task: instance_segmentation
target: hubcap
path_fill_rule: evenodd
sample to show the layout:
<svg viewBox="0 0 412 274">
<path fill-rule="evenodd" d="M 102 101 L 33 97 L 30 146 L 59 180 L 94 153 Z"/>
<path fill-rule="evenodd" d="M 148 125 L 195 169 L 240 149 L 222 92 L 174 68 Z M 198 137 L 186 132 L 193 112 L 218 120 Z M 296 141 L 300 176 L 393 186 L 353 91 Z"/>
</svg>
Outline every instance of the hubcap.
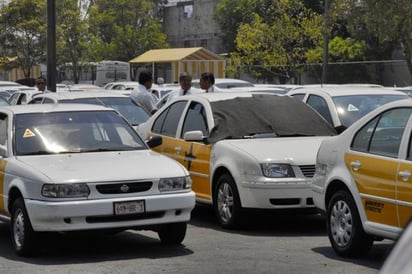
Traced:
<svg viewBox="0 0 412 274">
<path fill-rule="evenodd" d="M 350 209 L 348 205 L 345 201 L 340 200 L 335 203 L 332 209 L 329 222 L 330 222 L 330 229 L 332 237 L 335 243 L 340 247 L 345 247 L 350 241 L 352 236 L 353 228 L 353 223 L 352 214 Z"/>
<path fill-rule="evenodd" d="M 222 183 L 219 187 L 218 191 L 217 200 L 218 213 L 222 221 L 226 223 L 229 222 L 232 217 L 233 205 L 234 201 L 233 200 L 233 193 L 231 188 L 229 184 L 225 183 Z"/>
<path fill-rule="evenodd" d="M 24 241 L 24 216 L 22 211 L 20 210 L 17 211 L 13 226 L 14 241 L 17 247 L 20 248 L 22 245 Z"/>
</svg>

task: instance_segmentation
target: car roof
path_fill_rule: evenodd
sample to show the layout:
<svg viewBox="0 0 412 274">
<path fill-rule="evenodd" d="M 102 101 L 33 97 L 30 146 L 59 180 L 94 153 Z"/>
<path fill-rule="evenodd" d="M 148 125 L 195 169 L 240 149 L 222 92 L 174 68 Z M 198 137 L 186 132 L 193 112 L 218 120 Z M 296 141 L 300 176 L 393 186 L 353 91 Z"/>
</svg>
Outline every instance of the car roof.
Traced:
<svg viewBox="0 0 412 274">
<path fill-rule="evenodd" d="M 88 98 L 94 98 L 98 97 L 100 98 L 107 97 L 105 98 L 117 97 L 115 98 L 123 97 L 128 98 L 129 96 L 123 94 L 118 92 L 113 92 L 102 89 L 102 91 L 89 91 L 69 92 L 47 93 L 42 94 L 42 97 L 50 97 L 55 98 L 58 100 L 66 99 L 71 100 L 69 99 Z"/>
<path fill-rule="evenodd" d="M 218 101 L 229 100 L 238 97 L 249 97 L 263 95 L 265 94 L 271 96 L 284 96 L 282 95 L 277 94 L 261 93 L 253 93 L 246 90 L 244 92 L 238 91 L 229 92 L 225 92 L 205 93 L 205 92 L 182 96 L 178 98 L 185 98 L 189 99 L 193 97 L 197 98 L 201 98 L 209 102 L 214 102 Z"/>
<path fill-rule="evenodd" d="M 334 96 L 353 95 L 363 95 L 367 94 L 371 95 L 376 94 L 382 94 L 405 95 L 405 93 L 400 91 L 396 91 L 391 89 L 378 87 L 353 86 L 325 86 L 323 87 L 303 87 L 289 91 L 287 95 L 300 93 L 315 92 L 321 92 L 328 95 L 332 97 Z"/>
<path fill-rule="evenodd" d="M 111 109 L 101 105 L 87 104 L 23 104 L 25 105 L 20 105 L 2 106 L 0 109 L 3 111 L 7 111 L 15 114 L 36 113 L 42 112 L 44 113 L 49 112 L 82 111 L 100 111 L 104 110 L 106 111 Z"/>
</svg>

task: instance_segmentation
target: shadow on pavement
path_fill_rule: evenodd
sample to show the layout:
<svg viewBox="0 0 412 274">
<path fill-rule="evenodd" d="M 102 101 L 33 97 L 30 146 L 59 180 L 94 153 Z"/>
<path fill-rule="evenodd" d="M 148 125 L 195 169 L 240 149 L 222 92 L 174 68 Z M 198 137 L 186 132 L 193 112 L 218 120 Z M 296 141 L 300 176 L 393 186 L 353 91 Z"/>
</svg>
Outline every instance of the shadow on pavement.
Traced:
<svg viewBox="0 0 412 274">
<path fill-rule="evenodd" d="M 12 260 L 40 265 L 51 265 L 78 264 L 141 258 L 155 259 L 156 258 L 166 258 L 190 255 L 194 252 L 183 245 L 173 246 L 166 246 L 161 244 L 156 232 L 151 235 L 152 232 L 144 231 L 144 235 L 140 234 L 140 231 L 129 230 L 112 235 L 104 234 L 81 233 L 65 234 L 54 233 L 40 234 L 38 248 L 35 255 L 26 258 L 17 256 L 14 251 L 11 241 L 9 224 L 0 222 L 0 256 Z"/>
<path fill-rule="evenodd" d="M 233 230 L 228 230 L 221 227 L 218 223 L 211 206 L 203 205 L 196 205 L 195 209 L 192 212 L 190 224 L 199 227 L 203 227 L 221 231 L 225 231 L 233 233 L 248 235 L 275 236 L 315 236 L 326 235 L 325 219 L 321 215 L 313 213 L 305 213 L 297 211 L 255 211 L 245 213 L 244 219 L 244 223 L 239 229 Z"/>
</svg>

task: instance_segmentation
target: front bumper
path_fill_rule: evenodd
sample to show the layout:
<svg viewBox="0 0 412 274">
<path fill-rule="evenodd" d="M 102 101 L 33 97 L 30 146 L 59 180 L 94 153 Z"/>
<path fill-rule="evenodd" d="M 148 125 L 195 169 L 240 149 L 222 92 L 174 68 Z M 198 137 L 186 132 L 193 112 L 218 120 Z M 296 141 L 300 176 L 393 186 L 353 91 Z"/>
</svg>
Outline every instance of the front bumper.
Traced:
<svg viewBox="0 0 412 274">
<path fill-rule="evenodd" d="M 266 178 L 262 180 L 246 181 L 241 182 L 239 188 L 239 194 L 241 201 L 242 207 L 247 208 L 274 209 L 312 208 L 314 208 L 311 189 L 310 188 L 310 179 L 297 179 L 280 182 L 281 181 L 272 182 Z"/>
<path fill-rule="evenodd" d="M 178 193 L 136 197 L 88 200 L 55 202 L 25 199 L 25 203 L 34 231 L 68 231 L 98 229 L 115 228 L 128 228 L 178 222 L 186 222 L 190 220 L 190 214 L 195 205 L 195 193 L 193 191 L 185 193 Z M 145 200 L 145 212 L 140 214 L 114 216 L 114 202 L 123 202 L 133 200 Z"/>
</svg>

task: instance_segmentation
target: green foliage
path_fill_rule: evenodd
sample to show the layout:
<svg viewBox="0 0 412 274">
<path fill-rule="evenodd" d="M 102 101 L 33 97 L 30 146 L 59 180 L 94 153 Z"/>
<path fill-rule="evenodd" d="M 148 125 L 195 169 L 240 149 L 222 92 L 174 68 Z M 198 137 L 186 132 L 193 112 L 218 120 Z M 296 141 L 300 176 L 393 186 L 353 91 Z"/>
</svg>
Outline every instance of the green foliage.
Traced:
<svg viewBox="0 0 412 274">
<path fill-rule="evenodd" d="M 256 77 L 262 77 L 265 72 L 286 78 L 295 77 L 303 69 L 303 65 L 306 61 L 305 53 L 309 50 L 318 47 L 322 40 L 322 30 L 323 22 L 321 16 L 306 8 L 303 3 L 297 0 L 281 0 L 273 2 L 270 8 L 272 16 L 268 21 L 255 12 L 252 23 L 245 23 L 240 26 L 237 33 L 236 42 L 236 51 L 232 56 L 233 59 L 231 63 L 235 65 L 240 63 L 246 66 L 246 70 L 252 71 Z"/>
<path fill-rule="evenodd" d="M 332 62 L 360 61 L 364 60 L 364 56 L 366 48 L 366 45 L 364 41 L 357 41 L 350 38 L 345 39 L 337 36 L 329 41 L 328 51 L 329 55 L 329 61 Z M 318 47 L 313 49 L 309 49 L 305 54 L 306 56 L 307 63 L 318 63 L 322 62 L 323 54 L 323 48 Z"/>
<path fill-rule="evenodd" d="M 31 77 L 31 70 L 33 66 L 45 61 L 46 37 L 46 10 L 45 1 L 41 0 L 15 0 L 11 2 L 0 11 L 0 25 L 2 30 L 0 36 L 1 52 L 3 56 L 11 58 L 16 58 L 12 66 L 22 68 L 26 78 Z"/>
<path fill-rule="evenodd" d="M 82 17 L 80 8 L 77 4 L 77 0 L 66 0 L 64 1 L 58 1 L 56 9 L 57 26 L 56 33 L 57 37 L 56 48 L 58 59 L 57 58 L 58 65 L 69 64 L 73 72 L 75 83 L 78 83 L 79 79 L 79 73 L 82 68 L 82 64 L 88 62 L 90 59 L 90 43 L 89 34 L 86 22 Z"/>
<path fill-rule="evenodd" d="M 160 20 L 153 15 L 154 7 L 152 1 L 142 0 L 96 0 L 89 10 L 89 20 L 91 35 L 92 33 L 91 43 L 95 60 L 110 59 L 114 60 L 127 61 L 137 56 L 150 49 L 167 47 L 166 37 L 161 31 L 161 27 Z"/>
</svg>

